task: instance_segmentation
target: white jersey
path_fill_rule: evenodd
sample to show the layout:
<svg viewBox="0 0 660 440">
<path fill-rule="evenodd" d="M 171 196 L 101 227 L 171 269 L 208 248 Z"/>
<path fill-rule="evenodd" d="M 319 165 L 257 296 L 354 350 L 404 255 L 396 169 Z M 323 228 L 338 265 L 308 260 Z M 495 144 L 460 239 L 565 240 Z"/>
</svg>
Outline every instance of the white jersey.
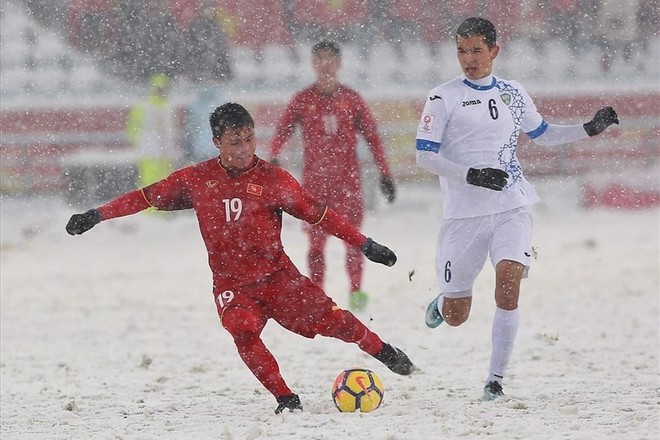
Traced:
<svg viewBox="0 0 660 440">
<path fill-rule="evenodd" d="M 539 199 L 531 184 L 526 180 L 516 154 L 518 137 L 521 130 L 533 139 L 543 134 L 548 127 L 528 94 L 518 82 L 505 80 L 492 76 L 472 82 L 462 76 L 431 90 L 426 100 L 421 119 L 418 127 L 416 144 L 418 165 L 439 175 L 443 196 L 443 218 L 465 218 L 494 214 L 537 203 Z M 468 184 L 466 178 L 468 168 L 500 168 L 509 174 L 508 183 L 501 192 Z"/>
</svg>

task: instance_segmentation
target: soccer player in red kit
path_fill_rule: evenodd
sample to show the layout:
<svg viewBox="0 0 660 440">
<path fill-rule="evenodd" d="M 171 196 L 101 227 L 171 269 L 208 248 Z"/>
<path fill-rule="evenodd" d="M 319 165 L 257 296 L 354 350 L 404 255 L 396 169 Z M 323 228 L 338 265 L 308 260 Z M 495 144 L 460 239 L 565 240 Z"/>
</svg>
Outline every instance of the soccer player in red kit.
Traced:
<svg viewBox="0 0 660 440">
<path fill-rule="evenodd" d="M 271 160 L 278 164 L 278 155 L 298 124 L 301 125 L 303 142 L 302 184 L 315 198 L 330 206 L 354 226 L 360 229 L 364 214 L 364 205 L 361 184 L 361 173 L 357 150 L 358 133 L 362 135 L 371 151 L 376 165 L 381 174 L 380 187 L 390 203 L 395 200 L 395 186 L 374 118 L 362 97 L 354 90 L 341 84 L 337 77 L 341 62 L 341 53 L 338 45 L 333 42 L 324 41 L 314 45 L 312 52 L 313 68 L 316 74 L 316 83 L 296 94 L 287 106 L 280 120 L 270 146 Z M 357 312 L 365 309 L 368 296 L 361 289 L 363 266 L 363 257 L 358 248 L 347 246 L 346 265 L 350 287 L 350 307 Z M 324 250 L 328 235 L 321 227 L 312 226 L 307 229 L 309 234 L 308 265 L 311 279 L 322 286 L 325 272 Z"/>
<path fill-rule="evenodd" d="M 324 292 L 320 286 L 301 274 L 284 252 L 281 240 L 282 212 L 286 213 L 319 227 L 360 250 L 370 260 L 391 266 L 396 262 L 396 256 L 391 250 L 366 237 L 325 204 L 316 200 L 285 170 L 256 156 L 256 139 L 253 119 L 244 107 L 235 103 L 226 103 L 209 116 L 214 145 L 220 151 L 218 157 L 177 170 L 164 179 L 144 188 L 127 193 L 104 205 L 72 216 L 65 228 L 70 235 L 82 234 L 102 221 L 136 213 L 153 206 L 160 210 L 194 209 L 208 254 L 213 278 L 213 294 L 222 325 L 232 336 L 241 358 L 264 387 L 274 395 L 278 403 L 276 415 L 285 410 L 303 409 L 300 399 L 287 385 L 281 375 L 277 362 L 260 337 L 267 320 L 272 318 L 285 328 L 304 337 L 326 336 L 357 344 L 364 351 L 382 362 L 395 373 L 409 375 L 414 367 L 402 350 L 385 343 L 350 312 L 339 308 Z"/>
</svg>

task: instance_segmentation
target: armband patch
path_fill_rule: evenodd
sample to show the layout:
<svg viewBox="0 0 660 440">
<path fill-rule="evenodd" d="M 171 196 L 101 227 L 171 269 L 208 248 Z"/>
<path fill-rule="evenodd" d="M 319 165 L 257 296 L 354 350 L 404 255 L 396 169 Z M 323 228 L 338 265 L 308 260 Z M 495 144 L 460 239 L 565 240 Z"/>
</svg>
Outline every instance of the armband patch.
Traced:
<svg viewBox="0 0 660 440">
<path fill-rule="evenodd" d="M 535 130 L 526 133 L 530 139 L 534 139 L 539 137 L 540 136 L 547 130 L 548 126 L 547 122 L 543 121 L 542 122 Z"/>
<path fill-rule="evenodd" d="M 441 143 L 426 140 L 422 139 L 417 139 L 416 142 L 416 150 L 421 151 L 430 151 L 436 153 L 440 152 Z"/>
<path fill-rule="evenodd" d="M 432 133 L 433 129 L 434 122 L 435 116 L 427 114 L 423 114 L 418 128 L 419 132 L 428 134 Z"/>
</svg>

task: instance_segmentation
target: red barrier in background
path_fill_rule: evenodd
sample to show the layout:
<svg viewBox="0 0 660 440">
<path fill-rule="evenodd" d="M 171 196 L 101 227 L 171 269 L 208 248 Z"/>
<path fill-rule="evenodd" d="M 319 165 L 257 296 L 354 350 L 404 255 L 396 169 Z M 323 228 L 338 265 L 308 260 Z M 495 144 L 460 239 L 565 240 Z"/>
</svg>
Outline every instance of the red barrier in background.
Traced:
<svg viewBox="0 0 660 440">
<path fill-rule="evenodd" d="M 5 194 L 35 192 L 61 192 L 63 187 L 61 160 L 68 155 L 85 149 L 110 152 L 125 151 L 130 148 L 124 133 L 128 107 L 99 106 L 94 108 L 46 109 L 28 109 L 3 112 L 0 116 L 1 137 L 0 142 L 0 191 Z M 613 105 L 621 117 L 621 125 L 595 138 L 559 147 L 541 147 L 521 136 L 519 155 L 528 176 L 587 173 L 596 170 L 608 171 L 644 169 L 649 163 L 660 160 L 660 94 L 628 94 L 607 96 L 572 96 L 535 98 L 537 106 L 549 122 L 564 123 L 581 123 L 591 118 L 597 109 L 605 105 Z M 368 100 L 379 123 L 379 127 L 395 174 L 399 180 L 430 178 L 415 163 L 413 147 L 419 115 L 423 104 L 423 99 L 405 100 L 384 98 Z M 285 102 L 245 102 L 255 119 L 259 141 L 259 153 L 265 149 Z M 179 114 L 182 119 L 185 114 L 183 107 Z"/>
</svg>

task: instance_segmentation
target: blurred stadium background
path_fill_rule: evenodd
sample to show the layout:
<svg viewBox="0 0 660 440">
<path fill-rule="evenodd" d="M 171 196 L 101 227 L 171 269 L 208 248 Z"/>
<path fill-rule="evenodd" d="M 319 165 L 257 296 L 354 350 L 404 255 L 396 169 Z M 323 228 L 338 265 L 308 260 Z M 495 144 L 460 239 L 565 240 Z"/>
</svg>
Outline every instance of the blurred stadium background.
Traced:
<svg viewBox="0 0 660 440">
<path fill-rule="evenodd" d="M 124 128 L 131 105 L 144 98 L 151 75 L 164 72 L 173 79 L 172 99 L 177 108 L 178 130 L 182 144 L 196 142 L 190 131 L 208 129 L 192 115 L 209 113 L 226 99 L 244 103 L 256 118 L 260 149 L 262 155 L 283 107 L 295 91 L 313 81 L 309 52 L 312 44 L 322 38 L 341 42 L 343 50 L 342 81 L 365 95 L 375 113 L 397 180 L 431 179 L 415 167 L 413 145 L 419 116 L 427 90 L 460 74 L 454 53 L 453 32 L 462 19 L 476 14 L 488 17 L 497 25 L 502 52 L 495 65 L 495 75 L 521 80 L 548 121 L 574 123 L 587 121 L 600 106 L 613 105 L 623 120 L 620 127 L 590 141 L 552 149 L 538 148 L 521 136 L 520 158 L 532 179 L 550 175 L 599 176 L 583 186 L 584 204 L 640 207 L 658 204 L 660 144 L 660 30 L 658 0 L 512 0 L 490 1 L 468 0 L 115 0 L 3 0 L 0 14 L 0 193 L 4 196 L 59 193 L 72 203 L 106 198 L 135 186 L 131 150 Z M 298 148 L 289 148 L 290 166 L 295 167 Z M 95 191 L 75 186 L 92 182 L 101 184 Z"/>
</svg>

